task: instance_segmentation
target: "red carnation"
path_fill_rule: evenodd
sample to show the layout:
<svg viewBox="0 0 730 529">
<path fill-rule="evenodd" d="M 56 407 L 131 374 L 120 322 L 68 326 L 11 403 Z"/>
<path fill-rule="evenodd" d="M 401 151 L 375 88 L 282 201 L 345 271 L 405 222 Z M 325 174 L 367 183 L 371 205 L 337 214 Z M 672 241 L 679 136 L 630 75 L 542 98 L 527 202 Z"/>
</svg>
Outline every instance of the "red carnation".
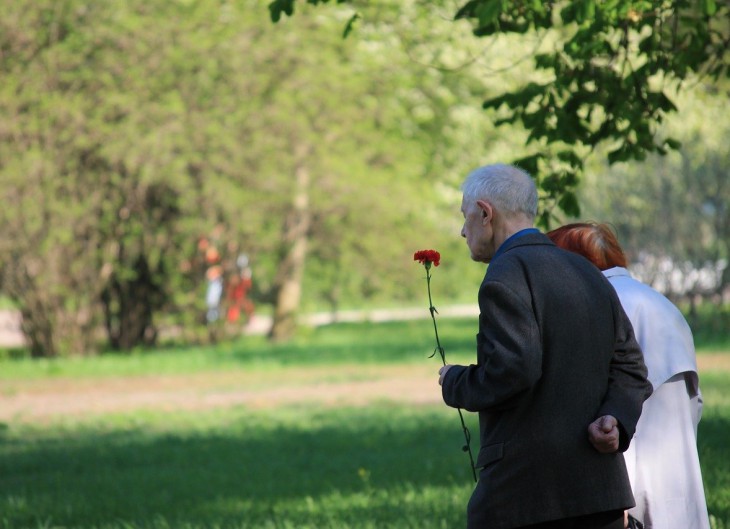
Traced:
<svg viewBox="0 0 730 529">
<path fill-rule="evenodd" d="M 433 323 L 434 330 L 436 341 L 436 347 L 432 356 L 438 352 L 441 358 L 443 365 L 446 365 L 445 353 L 440 341 L 435 317 L 437 310 L 433 305 L 430 286 L 431 278 L 430 265 L 439 266 L 440 262 L 440 255 L 438 251 L 432 250 L 421 250 L 414 253 L 414 260 L 419 262 L 424 265 L 426 272 L 426 277 L 429 305 L 429 309 Z M 473 477 L 475 482 L 477 482 L 477 477 L 470 445 L 470 441 L 471 435 L 465 423 L 461 410 L 457 408 L 460 418 L 465 440 L 465 444 L 462 449 L 468 453 Z"/>
<path fill-rule="evenodd" d="M 431 263 L 435 266 L 439 266 L 440 262 L 440 253 L 435 250 L 421 250 L 414 253 L 414 260 L 416 260 L 428 267 Z"/>
</svg>

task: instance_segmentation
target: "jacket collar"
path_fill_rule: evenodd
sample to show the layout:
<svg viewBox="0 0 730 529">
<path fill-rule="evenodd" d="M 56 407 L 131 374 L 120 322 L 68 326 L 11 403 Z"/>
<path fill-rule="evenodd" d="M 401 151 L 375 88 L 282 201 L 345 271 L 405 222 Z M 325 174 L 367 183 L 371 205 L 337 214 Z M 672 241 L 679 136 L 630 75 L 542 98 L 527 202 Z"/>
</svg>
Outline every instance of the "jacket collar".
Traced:
<svg viewBox="0 0 730 529">
<path fill-rule="evenodd" d="M 495 260 L 503 253 L 517 246 L 539 244 L 553 244 L 552 241 L 543 234 L 536 228 L 528 228 L 519 231 L 513 234 L 504 241 L 497 250 L 489 263 L 496 261 Z"/>
</svg>

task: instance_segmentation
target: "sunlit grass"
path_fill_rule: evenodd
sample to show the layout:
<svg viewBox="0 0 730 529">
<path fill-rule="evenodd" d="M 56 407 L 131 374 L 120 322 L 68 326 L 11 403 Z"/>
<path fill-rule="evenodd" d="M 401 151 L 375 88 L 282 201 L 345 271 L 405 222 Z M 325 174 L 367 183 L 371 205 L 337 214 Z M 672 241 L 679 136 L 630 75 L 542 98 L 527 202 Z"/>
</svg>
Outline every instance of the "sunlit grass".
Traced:
<svg viewBox="0 0 730 529">
<path fill-rule="evenodd" d="M 181 374 L 217 371 L 267 369 L 291 365 L 332 365 L 348 363 L 368 364 L 421 363 L 432 354 L 435 344 L 430 319 L 388 323 L 344 323 L 302 330 L 298 337 L 286 344 L 271 344 L 262 336 L 250 336 L 210 346 L 175 347 L 136 352 L 131 354 L 108 354 L 95 357 L 79 357 L 56 359 L 18 359 L 0 358 L 0 379 L 60 377 L 100 377 L 157 374 Z M 439 331 L 448 359 L 469 360 L 473 355 L 475 324 L 474 319 L 444 319 L 439 322 Z"/>
</svg>

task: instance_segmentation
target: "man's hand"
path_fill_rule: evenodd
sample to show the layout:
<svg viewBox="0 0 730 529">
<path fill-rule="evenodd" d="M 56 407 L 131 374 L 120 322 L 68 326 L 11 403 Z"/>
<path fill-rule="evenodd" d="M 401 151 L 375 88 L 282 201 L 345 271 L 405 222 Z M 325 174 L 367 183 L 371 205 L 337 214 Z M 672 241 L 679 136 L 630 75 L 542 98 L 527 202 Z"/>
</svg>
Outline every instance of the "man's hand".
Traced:
<svg viewBox="0 0 730 529">
<path fill-rule="evenodd" d="M 440 368 L 438 374 L 439 372 L 439 378 L 438 382 L 440 386 L 441 384 L 442 386 L 443 380 L 447 372 L 452 366 L 448 364 Z"/>
<path fill-rule="evenodd" d="M 620 434 L 618 426 L 618 421 L 612 415 L 607 415 L 597 419 L 589 425 L 588 430 L 589 441 L 598 452 L 605 453 L 613 453 L 617 451 L 619 447 L 619 438 Z"/>
</svg>

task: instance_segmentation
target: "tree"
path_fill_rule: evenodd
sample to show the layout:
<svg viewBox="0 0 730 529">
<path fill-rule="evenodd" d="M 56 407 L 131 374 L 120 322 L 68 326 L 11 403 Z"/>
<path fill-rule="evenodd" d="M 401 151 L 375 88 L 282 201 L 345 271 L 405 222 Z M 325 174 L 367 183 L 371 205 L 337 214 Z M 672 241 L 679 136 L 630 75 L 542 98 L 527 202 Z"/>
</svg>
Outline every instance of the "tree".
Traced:
<svg viewBox="0 0 730 529">
<path fill-rule="evenodd" d="M 726 169 L 730 163 L 730 151 L 724 140 L 730 132 L 727 120 L 716 118 L 727 114 L 726 105 L 729 83 L 721 83 L 713 88 L 700 84 L 676 97 L 686 111 L 682 117 L 672 115 L 662 127 L 683 142 L 680 150 L 665 157 L 652 155 L 645 165 L 617 164 L 611 168 L 597 165 L 592 168 L 580 197 L 586 213 L 591 218 L 609 222 L 614 225 L 631 263 L 647 282 L 651 283 L 672 298 L 690 300 L 692 308 L 697 299 L 716 301 L 720 305 L 729 282 L 730 238 L 730 187 Z M 705 277 L 709 273 L 715 277 Z"/>
<path fill-rule="evenodd" d="M 550 3 L 521 0 L 468 0 L 454 14 L 454 20 L 469 20 L 475 37 L 492 39 L 533 33 L 541 36 L 543 44 L 533 56 L 533 77 L 517 89 L 509 89 L 484 101 L 484 108 L 494 112 L 500 124 L 521 124 L 529 134 L 526 140 L 532 152 L 513 161 L 534 175 L 543 193 L 542 225 L 549 224 L 553 204 L 570 216 L 580 211 L 574 191 L 588 155 L 600 145 L 607 145 L 608 163 L 645 159 L 649 153 L 664 154 L 680 145 L 675 139 L 658 135 L 659 127 L 667 115 L 677 110 L 666 91 L 700 75 L 712 81 L 728 76 L 730 61 L 730 4 L 713 0 L 632 0 L 561 2 Z M 349 4 L 352 14 L 345 26 L 345 34 L 374 7 L 347 0 L 338 0 L 337 4 Z M 296 0 L 273 0 L 269 5 L 272 20 L 277 23 L 283 14 L 292 16 Z M 328 0 L 307 0 L 308 4 L 323 4 Z M 422 4 L 425 10 L 433 9 L 434 2 Z M 377 5 L 391 5 L 384 0 Z"/>
<path fill-rule="evenodd" d="M 433 190 L 419 185 L 431 152 L 421 142 L 425 135 L 411 113 L 412 105 L 407 96 L 419 86 L 434 87 L 437 81 L 422 82 L 419 75 L 408 68 L 397 46 L 383 54 L 384 41 L 371 41 L 372 48 L 341 39 L 331 31 L 323 31 L 316 17 L 305 17 L 305 24 L 290 34 L 272 31 L 260 69 L 269 80 L 261 87 L 257 115 L 263 129 L 276 132 L 268 185 L 281 199 L 270 206 L 268 223 L 276 227 L 263 252 L 270 257 L 271 282 L 268 289 L 275 309 L 271 338 L 279 340 L 291 337 L 305 286 L 309 292 L 309 305 L 325 297 L 331 305 L 337 305 L 342 297 L 363 300 L 392 293 L 392 285 L 403 275 L 402 260 L 403 249 L 398 239 L 382 235 L 400 233 L 406 240 L 425 225 L 410 223 Z M 319 52 L 310 55 L 300 53 L 307 43 Z M 347 60 L 357 55 L 358 61 Z"/>
<path fill-rule="evenodd" d="M 303 14 L 299 24 L 286 33 L 272 27 L 265 37 L 267 46 L 257 49 L 252 58 L 254 69 L 267 79 L 260 91 L 250 92 L 256 110 L 254 120 L 270 135 L 257 135 L 254 141 L 269 141 L 271 150 L 259 172 L 267 175 L 266 236 L 259 243 L 257 280 L 274 306 L 273 339 L 285 339 L 292 331 L 295 314 L 303 307 L 316 308 L 326 304 L 334 311 L 344 303 L 401 302 L 420 292 L 421 284 L 413 280 L 412 251 L 442 242 L 452 248 L 460 243 L 458 219 L 451 216 L 458 210 L 458 199 L 447 188 L 475 162 L 463 154 L 465 149 L 480 154 L 496 133 L 486 123 L 475 120 L 484 83 L 468 69 L 452 72 L 421 68 L 413 59 L 428 39 L 422 31 L 428 21 L 414 28 L 408 18 L 413 11 L 394 5 L 363 25 L 361 39 L 342 40 L 335 29 L 339 23 L 311 12 Z M 440 54 L 447 58 L 454 48 L 441 46 Z M 449 28 L 447 24 L 436 28 L 431 24 L 428 31 L 435 33 Z M 402 16 L 394 22 L 384 22 L 394 12 Z M 442 214 L 445 206 L 451 208 L 447 222 Z"/>
<path fill-rule="evenodd" d="M 7 205 L 0 213 L 0 288 L 23 312 L 23 325 L 34 355 L 95 353 L 106 346 L 125 350 L 155 342 L 161 320 L 187 330 L 197 325 L 202 309 L 204 284 L 196 242 L 222 226 L 217 242 L 226 259 L 246 251 L 254 267 L 256 295 L 274 306 L 276 340 L 288 337 L 303 302 L 310 307 L 374 299 L 405 299 L 422 285 L 412 280 L 412 251 L 459 232 L 436 213 L 444 203 L 436 187 L 422 184 L 456 159 L 463 143 L 448 140 L 454 132 L 453 102 L 478 89 L 474 79 L 440 76 L 411 66 L 395 35 L 343 42 L 333 30 L 337 23 L 312 16 L 294 32 L 284 33 L 261 24 L 253 1 L 236 6 L 215 1 L 150 4 L 137 0 L 118 6 L 74 0 L 13 2 L 0 22 L 0 68 L 4 79 L 0 107 L 4 119 L 0 131 L 0 194 Z M 473 128 L 474 146 L 484 142 L 482 128 Z"/>
<path fill-rule="evenodd" d="M 0 104 L 6 118 L 2 133 L 1 192 L 9 204 L 0 215 L 4 231 L 2 291 L 16 301 L 23 315 L 23 327 L 35 356 L 51 356 L 65 352 L 90 353 L 99 350 L 98 330 L 102 324 L 107 329 L 110 345 L 123 350 L 155 340 L 154 315 L 169 301 L 172 291 L 168 276 L 178 257 L 172 250 L 179 247 L 180 185 L 168 185 L 176 173 L 175 161 L 165 148 L 175 143 L 171 134 L 158 134 L 169 121 L 169 110 L 155 98 L 164 80 L 155 85 L 145 79 L 159 79 L 147 73 L 149 49 L 134 38 L 134 32 L 113 32 L 114 12 L 100 5 L 88 6 L 72 1 L 14 5 L 3 21 L 3 53 L 0 63 L 6 81 Z"/>
</svg>

